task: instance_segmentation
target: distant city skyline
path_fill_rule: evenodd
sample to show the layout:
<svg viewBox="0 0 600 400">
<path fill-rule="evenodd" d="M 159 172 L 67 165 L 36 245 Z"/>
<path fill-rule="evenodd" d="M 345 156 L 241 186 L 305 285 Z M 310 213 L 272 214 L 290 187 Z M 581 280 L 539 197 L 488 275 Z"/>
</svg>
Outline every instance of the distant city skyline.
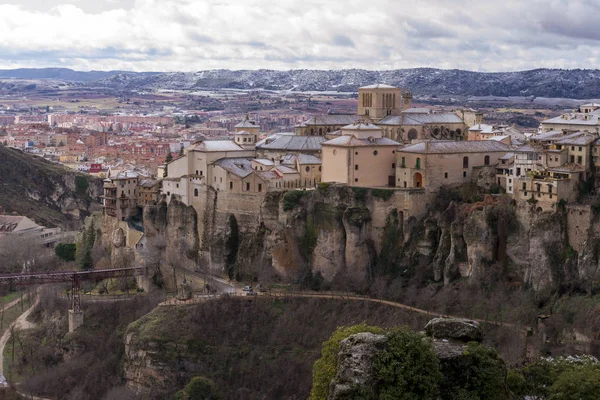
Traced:
<svg viewBox="0 0 600 400">
<path fill-rule="evenodd" d="M 312 0 L 237 0 L 208 1 L 182 0 L 8 0 L 0 5 L 0 69 L 62 67 L 78 70 L 187 71 L 213 69 L 336 69 L 359 68 L 373 70 L 427 67 L 491 72 L 524 70 L 538 68 L 595 69 L 600 67 L 600 33 L 595 27 L 600 4 L 592 0 L 566 1 L 562 0 L 485 2 L 470 0 L 373 0 L 368 2 L 353 0 L 322 1 Z"/>
</svg>

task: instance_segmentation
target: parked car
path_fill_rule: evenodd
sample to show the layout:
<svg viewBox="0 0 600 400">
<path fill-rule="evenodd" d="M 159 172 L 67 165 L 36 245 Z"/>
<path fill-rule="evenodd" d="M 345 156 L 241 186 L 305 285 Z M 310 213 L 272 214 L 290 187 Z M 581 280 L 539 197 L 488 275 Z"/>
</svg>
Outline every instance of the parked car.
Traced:
<svg viewBox="0 0 600 400">
<path fill-rule="evenodd" d="M 248 291 L 247 293 L 246 291 L 246 296 L 256 296 L 257 294 L 257 292 L 252 291 Z"/>
<path fill-rule="evenodd" d="M 248 292 L 254 291 L 253 290 L 252 286 L 244 286 L 243 289 L 243 291 Z"/>
</svg>

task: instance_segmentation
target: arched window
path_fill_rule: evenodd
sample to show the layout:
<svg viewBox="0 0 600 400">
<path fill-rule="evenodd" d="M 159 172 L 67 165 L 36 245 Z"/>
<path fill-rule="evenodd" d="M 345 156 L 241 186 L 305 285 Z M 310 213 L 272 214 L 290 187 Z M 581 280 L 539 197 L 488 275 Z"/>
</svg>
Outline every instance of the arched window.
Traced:
<svg viewBox="0 0 600 400">
<path fill-rule="evenodd" d="M 490 163 L 490 159 L 489 155 L 486 155 L 484 158 L 484 165 L 488 166 Z"/>
<path fill-rule="evenodd" d="M 416 160 L 416 168 L 419 169 L 420 169 L 421 160 L 422 159 L 418 158 Z"/>
<path fill-rule="evenodd" d="M 374 150 L 373 153 L 374 156 L 377 156 L 378 155 L 378 151 L 376 150 Z"/>
<path fill-rule="evenodd" d="M 418 134 L 416 129 L 412 128 L 414 129 L 410 129 L 408 133 L 408 138 L 409 140 L 413 140 L 417 138 Z"/>
<path fill-rule="evenodd" d="M 308 166 L 306 166 L 305 171 L 308 172 L 310 171 L 310 167 Z"/>
<path fill-rule="evenodd" d="M 469 166 L 469 161 L 468 157 L 464 156 L 466 157 L 463 157 L 463 168 L 468 168 Z"/>
<path fill-rule="evenodd" d="M 197 197 L 198 197 L 199 193 L 197 188 L 195 188 L 194 191 L 194 196 Z"/>
</svg>

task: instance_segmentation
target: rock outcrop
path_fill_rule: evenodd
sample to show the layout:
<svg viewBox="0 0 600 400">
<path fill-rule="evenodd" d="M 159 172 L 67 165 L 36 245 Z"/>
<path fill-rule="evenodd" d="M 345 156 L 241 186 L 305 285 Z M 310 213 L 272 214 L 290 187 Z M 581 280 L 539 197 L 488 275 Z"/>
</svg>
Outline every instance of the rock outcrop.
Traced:
<svg viewBox="0 0 600 400">
<path fill-rule="evenodd" d="M 339 400 L 346 399 L 348 395 L 355 392 L 357 387 L 365 387 L 373 384 L 372 362 L 375 354 L 383 348 L 387 340 L 385 335 L 363 332 L 351 336 L 343 340 L 340 345 L 339 362 L 339 367 L 337 376 L 332 382 L 330 386 L 328 400 Z"/>
<path fill-rule="evenodd" d="M 478 322 L 465 319 L 443 318 L 436 318 L 429 321 L 426 325 L 424 329 L 427 335 L 434 339 L 445 339 L 456 340 L 465 342 L 474 341 L 480 342 L 482 340 L 483 334 Z"/>
</svg>

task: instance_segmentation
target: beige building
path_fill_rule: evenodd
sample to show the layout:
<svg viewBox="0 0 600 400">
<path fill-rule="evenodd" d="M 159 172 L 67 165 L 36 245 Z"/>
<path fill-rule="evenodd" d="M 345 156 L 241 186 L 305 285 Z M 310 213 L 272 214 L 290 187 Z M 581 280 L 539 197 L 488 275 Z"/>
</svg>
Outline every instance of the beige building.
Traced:
<svg viewBox="0 0 600 400">
<path fill-rule="evenodd" d="M 474 168 L 486 166 L 493 166 L 497 164 L 500 158 L 510 151 L 510 147 L 502 143 L 494 141 L 425 141 L 398 149 L 396 156 L 396 186 L 403 188 L 425 188 L 431 191 L 436 191 L 442 186 L 458 185 L 470 182 Z"/>
<path fill-rule="evenodd" d="M 113 177 L 104 180 L 104 194 L 103 202 L 105 214 L 116 218 L 121 221 L 125 221 L 138 213 L 136 197 L 137 193 L 137 188 L 139 177 L 137 173 L 133 172 L 122 172 Z"/>
<path fill-rule="evenodd" d="M 384 136 L 403 143 L 409 143 L 414 140 L 437 139 L 441 139 L 463 140 L 463 137 L 468 127 L 462 119 L 454 112 L 435 112 L 426 108 L 414 108 L 405 110 L 398 116 L 389 116 L 379 121 L 378 125 L 382 127 Z"/>
<path fill-rule="evenodd" d="M 362 118 L 368 118 L 374 121 L 378 121 L 388 116 L 393 115 L 398 116 L 403 109 L 411 108 L 412 104 L 412 95 L 407 90 L 404 94 L 401 89 L 393 86 L 382 84 L 376 84 L 358 88 L 358 116 Z"/>
<path fill-rule="evenodd" d="M 582 131 L 594 133 L 600 133 L 600 104 L 590 103 L 580 106 L 579 110 L 564 113 L 557 117 L 542 121 L 540 128 L 541 132 L 560 131 Z"/>
<path fill-rule="evenodd" d="M 396 161 L 395 153 L 399 143 L 382 136 L 382 129 L 375 125 L 367 123 L 358 123 L 341 128 L 341 136 L 323 143 L 322 158 L 322 182 L 342 183 L 349 186 L 370 187 L 379 187 L 394 186 L 395 165 Z"/>
</svg>

